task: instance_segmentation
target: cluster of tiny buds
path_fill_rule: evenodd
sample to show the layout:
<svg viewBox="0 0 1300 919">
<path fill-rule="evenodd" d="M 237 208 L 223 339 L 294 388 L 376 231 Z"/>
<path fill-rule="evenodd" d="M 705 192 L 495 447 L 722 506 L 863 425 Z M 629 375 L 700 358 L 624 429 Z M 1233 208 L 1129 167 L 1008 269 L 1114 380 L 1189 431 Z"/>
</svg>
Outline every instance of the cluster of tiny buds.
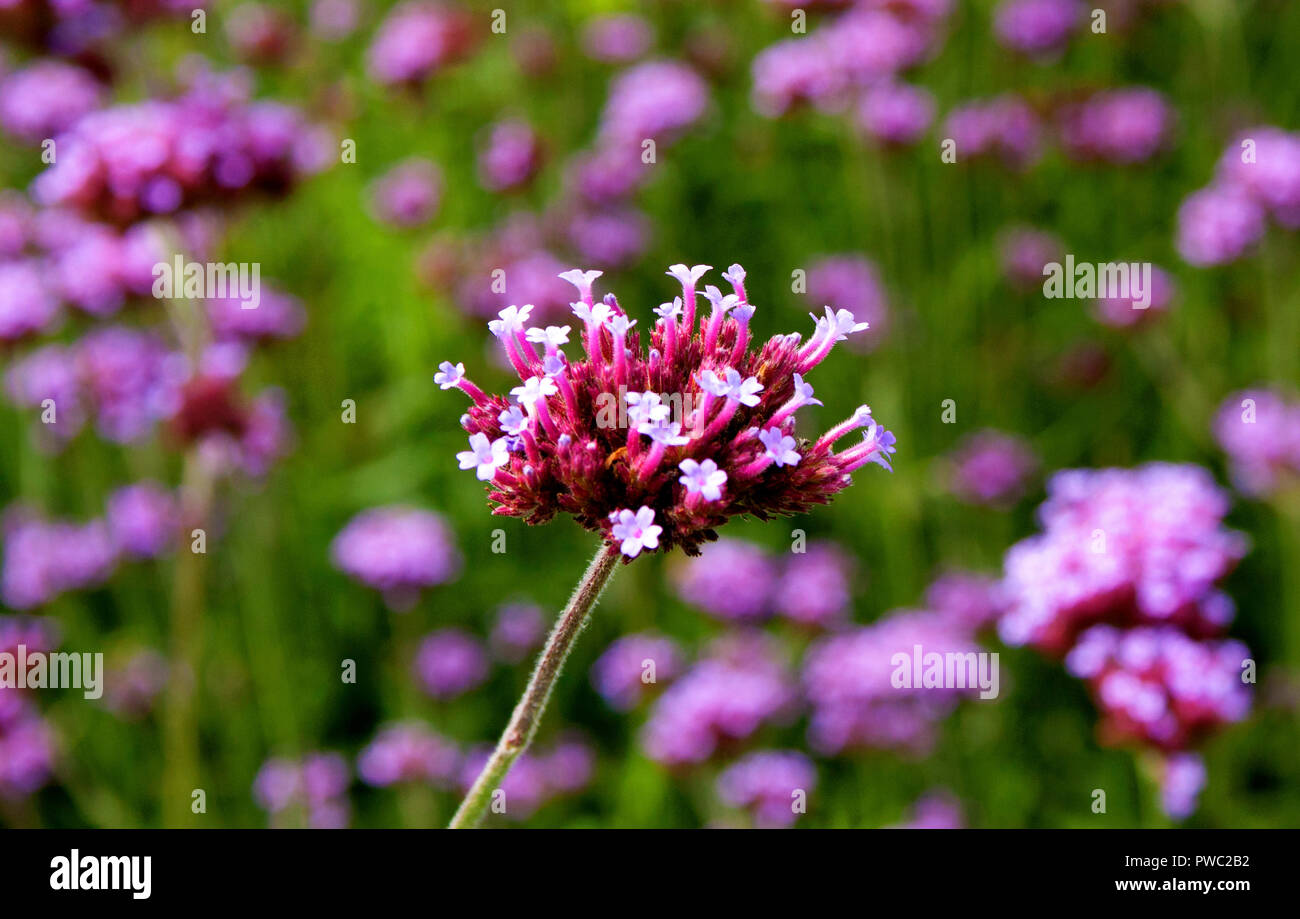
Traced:
<svg viewBox="0 0 1300 919">
<path fill-rule="evenodd" d="M 601 271 L 570 270 L 559 275 L 577 288 L 579 299 L 570 306 L 584 327 L 579 338 L 586 357 L 574 362 L 561 348 L 570 343 L 571 326 L 527 327 L 532 305 L 506 307 L 488 325 L 521 381 L 507 399 L 488 395 L 466 378 L 463 364 L 442 363 L 434 380 L 443 389 L 459 388 L 475 403 L 461 421 L 469 433 L 469 449 L 458 453 L 459 466 L 491 485 L 495 511 L 540 523 L 562 510 L 614 542 L 629 559 L 644 550 L 681 545 L 690 553 L 717 535 L 711 529 L 735 514 L 794 514 L 826 501 L 850 481 L 849 473 L 870 461 L 889 469 L 895 436 L 875 422 L 866 404 L 812 443 L 794 437 L 794 414 L 802 406 L 822 404 L 803 377 L 829 354 L 836 342 L 869 328 L 846 310 L 826 307 L 807 343 L 797 334 L 775 337 L 753 352 L 749 324 L 755 308 L 746 295 L 744 269 L 734 264 L 722 276 L 735 290 L 727 295 L 711 284 L 703 289 L 710 311 L 696 323 L 698 284 L 711 267 L 678 265 L 666 272 L 682 284 L 682 295 L 658 307 L 647 354 L 640 350 L 640 333 L 612 293 L 597 303 L 591 289 Z M 599 417 L 617 392 L 626 403 L 626 433 Z M 862 442 L 838 454 L 831 450 L 836 441 L 860 427 L 866 429 Z"/>
</svg>

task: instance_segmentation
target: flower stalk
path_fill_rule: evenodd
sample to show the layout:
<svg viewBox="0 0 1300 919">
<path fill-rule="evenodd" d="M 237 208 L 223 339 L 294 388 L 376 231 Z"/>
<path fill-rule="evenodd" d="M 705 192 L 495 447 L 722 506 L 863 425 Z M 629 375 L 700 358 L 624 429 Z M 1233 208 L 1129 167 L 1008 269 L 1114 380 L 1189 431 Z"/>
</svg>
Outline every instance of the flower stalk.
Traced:
<svg viewBox="0 0 1300 919">
<path fill-rule="evenodd" d="M 499 787 L 513 764 L 533 740 L 555 683 L 574 644 L 589 620 L 591 612 L 619 562 L 620 552 L 617 545 L 603 544 L 592 560 L 551 633 L 525 690 L 495 748 L 450 822 L 449 829 L 473 828 L 480 823 L 487 811 L 494 793 Z"/>
</svg>

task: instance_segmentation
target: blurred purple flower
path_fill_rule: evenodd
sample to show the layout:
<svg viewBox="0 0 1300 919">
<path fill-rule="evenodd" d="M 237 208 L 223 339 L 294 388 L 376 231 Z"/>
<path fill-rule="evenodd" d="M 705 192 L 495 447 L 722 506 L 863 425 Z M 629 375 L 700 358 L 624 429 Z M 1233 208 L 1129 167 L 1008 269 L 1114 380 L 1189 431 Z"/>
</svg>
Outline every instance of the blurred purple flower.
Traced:
<svg viewBox="0 0 1300 919">
<path fill-rule="evenodd" d="M 804 811 L 800 809 L 817 784 L 816 766 L 806 755 L 793 751 L 757 751 L 742 758 L 722 772 L 717 781 L 717 793 L 722 800 L 731 806 L 750 810 L 758 826 L 768 828 L 791 826 Z"/>
<path fill-rule="evenodd" d="M 369 191 L 371 215 L 379 222 L 402 229 L 422 226 L 432 220 L 439 208 L 443 191 L 441 171 L 429 159 L 411 158 L 400 163 L 372 183 Z"/>
<path fill-rule="evenodd" d="M 397 505 L 369 509 L 355 516 L 335 538 L 331 546 L 331 558 L 335 566 L 353 578 L 383 593 L 386 603 L 396 611 L 406 611 L 416 603 L 422 590 L 453 579 L 460 573 L 461 558 L 452 533 L 441 517 L 435 513 Z"/>
<path fill-rule="evenodd" d="M 668 684 L 678 676 L 683 665 L 680 647 L 671 640 L 651 633 L 638 633 L 621 637 L 607 647 L 591 668 L 591 680 L 594 687 L 612 708 L 626 712 L 639 704 L 651 688 Z"/>
<path fill-rule="evenodd" d="M 451 699 L 481 685 L 487 677 L 489 666 L 487 655 L 480 641 L 462 629 L 445 628 L 429 633 L 420 644 L 414 662 L 417 679 L 426 693 L 438 700 Z"/>
</svg>

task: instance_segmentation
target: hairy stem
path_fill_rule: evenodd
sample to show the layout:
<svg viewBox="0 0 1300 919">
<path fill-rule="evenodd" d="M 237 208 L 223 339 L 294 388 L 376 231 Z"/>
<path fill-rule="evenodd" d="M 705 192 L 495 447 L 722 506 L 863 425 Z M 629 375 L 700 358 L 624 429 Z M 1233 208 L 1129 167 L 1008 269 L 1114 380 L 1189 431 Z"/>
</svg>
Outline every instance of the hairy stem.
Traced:
<svg viewBox="0 0 1300 919">
<path fill-rule="evenodd" d="M 555 625 L 541 654 L 527 686 L 495 748 L 449 824 L 450 829 L 471 828 L 480 823 L 488 808 L 492 797 L 514 762 L 526 749 L 533 739 L 555 683 L 574 643 L 588 621 L 590 614 L 619 561 L 619 547 L 605 544 L 597 552 Z"/>
</svg>

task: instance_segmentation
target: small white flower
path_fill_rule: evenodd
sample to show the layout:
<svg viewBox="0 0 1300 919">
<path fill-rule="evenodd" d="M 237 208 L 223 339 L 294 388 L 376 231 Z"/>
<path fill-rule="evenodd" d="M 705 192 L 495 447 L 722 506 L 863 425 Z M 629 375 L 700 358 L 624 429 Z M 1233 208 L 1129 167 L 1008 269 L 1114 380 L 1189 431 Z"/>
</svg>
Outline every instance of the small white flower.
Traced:
<svg viewBox="0 0 1300 919">
<path fill-rule="evenodd" d="M 509 306 L 498 313 L 499 319 L 488 322 L 489 329 L 494 336 L 500 338 L 507 334 L 512 334 L 523 329 L 533 308 L 531 304 L 521 306 Z"/>
<path fill-rule="evenodd" d="M 578 290 L 581 296 L 586 297 L 590 296 L 591 288 L 594 281 L 603 275 L 603 272 L 598 270 L 584 271 L 580 269 L 572 269 L 559 274 L 558 277 L 574 285 Z"/>
<path fill-rule="evenodd" d="M 629 320 L 627 316 L 622 314 L 613 316 L 609 323 L 612 333 L 617 337 L 625 336 L 629 329 L 636 325 L 636 320 Z"/>
<path fill-rule="evenodd" d="M 628 407 L 627 414 L 630 421 L 637 427 L 646 422 L 657 423 L 667 419 L 670 413 L 670 406 L 663 404 L 660 394 L 652 392 L 628 392 L 626 398 Z"/>
<path fill-rule="evenodd" d="M 847 335 L 868 329 L 869 323 L 856 321 L 854 316 L 850 311 L 843 309 L 834 312 L 830 306 L 824 306 L 825 314 L 824 327 L 829 334 L 833 335 L 835 341 L 842 341 L 847 339 Z M 823 328 L 823 320 L 817 320 L 819 329 Z"/>
<path fill-rule="evenodd" d="M 508 435 L 519 436 L 528 427 L 528 419 L 518 405 L 512 405 L 498 414 L 498 419 L 502 428 Z"/>
<path fill-rule="evenodd" d="M 677 297 L 670 303 L 663 303 L 653 311 L 662 318 L 675 320 L 679 318 L 683 309 L 683 305 L 681 297 Z"/>
<path fill-rule="evenodd" d="M 776 426 L 758 433 L 759 438 L 766 448 L 766 455 L 772 457 L 776 466 L 797 465 L 801 458 L 796 448 L 796 441 L 792 436 L 784 435 Z"/>
<path fill-rule="evenodd" d="M 729 368 L 725 368 L 722 376 L 709 369 L 699 372 L 696 376 L 697 383 L 704 391 L 718 397 L 726 397 L 731 390 L 731 385 L 727 382 L 726 374 L 736 372 Z"/>
<path fill-rule="evenodd" d="M 756 308 L 752 303 L 746 303 L 735 307 L 731 312 L 731 316 L 742 323 L 747 322 L 753 315 Z"/>
<path fill-rule="evenodd" d="M 707 501 L 715 501 L 721 499 L 721 489 L 727 478 L 727 473 L 719 469 L 713 459 L 705 459 L 701 464 L 692 459 L 684 459 L 678 464 L 683 474 L 678 481 L 687 488 L 688 493 L 700 493 Z"/>
<path fill-rule="evenodd" d="M 568 343 L 571 326 L 548 326 L 544 328 L 534 327 L 527 330 L 526 337 L 529 342 L 542 343 L 549 351 Z"/>
<path fill-rule="evenodd" d="M 666 446 L 680 446 L 690 442 L 690 438 L 681 434 L 681 422 L 670 422 L 663 420 L 659 421 L 643 423 L 637 426 L 638 433 L 651 437 L 655 441 Z"/>
<path fill-rule="evenodd" d="M 742 284 L 746 276 L 745 270 L 738 264 L 732 264 L 727 271 L 722 274 L 723 279 L 735 286 Z"/>
<path fill-rule="evenodd" d="M 584 303 L 576 302 L 570 304 L 573 313 L 588 325 L 598 327 L 602 326 L 612 313 L 610 306 L 602 302 L 596 303 L 589 307 Z"/>
<path fill-rule="evenodd" d="M 494 477 L 496 469 L 507 464 L 509 460 L 507 437 L 502 437 L 490 442 L 485 434 L 480 432 L 469 436 L 470 451 L 458 452 L 457 457 L 462 470 L 476 468 L 477 480 L 488 481 Z"/>
<path fill-rule="evenodd" d="M 445 361 L 439 365 L 439 372 L 435 373 L 434 378 L 435 383 L 439 385 L 443 391 L 457 386 L 464 377 L 465 367 L 463 363 L 453 365 L 449 362 Z"/>
<path fill-rule="evenodd" d="M 564 358 L 563 352 L 557 351 L 546 355 L 543 359 L 542 364 L 544 374 L 548 377 L 553 377 L 563 372 L 566 366 Z"/>
<path fill-rule="evenodd" d="M 558 390 L 553 380 L 548 377 L 531 377 L 520 386 L 511 389 L 510 394 L 515 397 L 521 405 L 530 406 L 546 396 L 554 395 Z"/>
<path fill-rule="evenodd" d="M 694 288 L 695 285 L 713 266 L 699 265 L 688 268 L 682 263 L 671 265 L 666 273 L 681 282 L 684 288 Z"/>
<path fill-rule="evenodd" d="M 620 552 L 629 557 L 635 557 L 644 549 L 654 549 L 658 547 L 658 541 L 663 528 L 653 523 L 655 516 L 653 509 L 643 506 L 634 513 L 629 509 L 622 509 L 611 513 L 610 518 L 614 523 L 611 536 L 620 541 Z"/>
<path fill-rule="evenodd" d="M 798 400 L 803 405 L 813 404 L 818 405 L 824 405 L 821 401 L 813 397 L 814 390 L 812 386 L 804 381 L 802 375 L 797 372 L 793 374 L 794 386 L 794 394 L 793 398 Z"/>
</svg>

